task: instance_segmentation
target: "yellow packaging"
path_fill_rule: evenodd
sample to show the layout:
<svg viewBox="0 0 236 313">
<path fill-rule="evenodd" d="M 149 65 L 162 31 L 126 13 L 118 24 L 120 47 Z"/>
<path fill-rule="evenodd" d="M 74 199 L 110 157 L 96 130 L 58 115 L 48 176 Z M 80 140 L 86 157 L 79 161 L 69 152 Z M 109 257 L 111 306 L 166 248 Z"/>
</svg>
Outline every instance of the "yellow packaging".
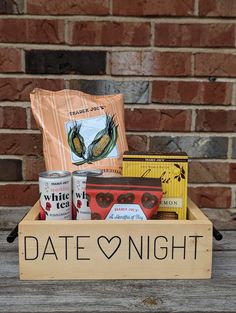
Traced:
<svg viewBox="0 0 236 313">
<path fill-rule="evenodd" d="M 158 212 L 174 212 L 178 215 L 178 219 L 186 219 L 187 205 L 187 194 L 188 172 L 188 157 L 186 153 L 170 154 L 154 154 L 131 152 L 125 152 L 123 156 L 123 176 L 134 177 L 138 177 L 161 178 L 162 183 L 163 195 Z"/>
</svg>

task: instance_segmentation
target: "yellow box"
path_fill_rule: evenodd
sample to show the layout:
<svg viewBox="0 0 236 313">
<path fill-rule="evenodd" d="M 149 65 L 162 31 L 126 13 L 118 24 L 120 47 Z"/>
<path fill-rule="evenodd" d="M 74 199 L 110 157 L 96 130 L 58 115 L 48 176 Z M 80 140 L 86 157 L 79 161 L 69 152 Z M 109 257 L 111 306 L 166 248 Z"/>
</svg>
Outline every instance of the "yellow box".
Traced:
<svg viewBox="0 0 236 313">
<path fill-rule="evenodd" d="M 158 212 L 174 212 L 178 215 L 178 219 L 186 219 L 187 209 L 187 194 L 188 172 L 188 157 L 186 153 L 170 154 L 154 154 L 131 152 L 125 152 L 123 156 L 123 176 L 134 177 L 138 177 L 161 178 L 163 193 L 163 197 Z"/>
</svg>

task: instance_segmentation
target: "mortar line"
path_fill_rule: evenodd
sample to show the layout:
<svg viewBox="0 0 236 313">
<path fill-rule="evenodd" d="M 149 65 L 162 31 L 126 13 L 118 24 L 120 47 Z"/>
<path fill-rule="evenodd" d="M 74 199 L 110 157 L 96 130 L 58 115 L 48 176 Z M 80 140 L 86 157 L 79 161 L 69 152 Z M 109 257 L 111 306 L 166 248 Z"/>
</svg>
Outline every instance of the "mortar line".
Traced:
<svg viewBox="0 0 236 313">
<path fill-rule="evenodd" d="M 194 163 L 198 162 L 203 163 L 232 163 L 236 164 L 236 159 L 216 159 L 198 158 L 191 158 L 190 160 L 189 158 L 189 163 Z M 16 155 L 18 154 L 13 155 L 9 155 L 7 154 L 5 155 L 0 155 L 0 159 L 15 159 L 24 160 L 26 156 L 26 158 L 40 159 L 44 158 L 41 156 L 35 156 L 37 155 L 32 156 Z M 147 140 L 151 139 L 149 138 L 151 137 L 147 137 Z"/>
<path fill-rule="evenodd" d="M 113 0 L 109 0 L 109 15 L 112 16 L 114 15 L 112 13 L 113 9 Z"/>
<path fill-rule="evenodd" d="M 151 35 L 150 40 L 150 45 L 151 47 L 155 47 L 155 24 L 156 23 L 152 22 L 150 24 L 150 37 Z"/>
<path fill-rule="evenodd" d="M 148 104 L 145 105 L 148 105 L 148 109 L 149 107 L 149 106 L 152 102 L 152 96 L 153 88 L 153 84 L 150 80 L 149 83 L 149 85 L 148 90 L 149 88 L 148 92 L 149 92 L 148 100 Z"/>
<path fill-rule="evenodd" d="M 24 14 L 23 12 L 24 15 L 23 16 L 27 15 L 28 11 L 27 13 L 27 0 L 23 0 L 23 10 Z"/>
<path fill-rule="evenodd" d="M 228 151 L 227 155 L 228 159 L 232 158 L 233 151 L 232 146 L 233 146 L 233 142 L 232 137 L 229 137 L 228 144 Z"/>
<path fill-rule="evenodd" d="M 196 127 L 196 119 L 197 115 L 196 110 L 192 110 L 192 114 L 191 118 L 192 116 L 191 123 L 191 131 L 195 131 Z"/>
<path fill-rule="evenodd" d="M 70 81 L 69 80 L 65 80 L 64 85 L 65 89 L 70 89 Z"/>
<path fill-rule="evenodd" d="M 136 103 L 131 104 L 125 103 L 126 108 L 129 109 L 147 109 L 164 110 L 162 109 L 171 110 L 196 110 L 194 109 L 203 110 L 209 110 L 213 111 L 216 110 L 220 110 L 231 111 L 231 110 L 235 111 L 236 108 L 232 109 L 232 106 L 215 105 L 195 104 L 185 104 L 163 103 L 159 104 L 159 103 L 139 104 L 134 104 Z"/>
<path fill-rule="evenodd" d="M 22 162 L 22 177 L 23 181 L 26 181 L 26 166 L 25 157 L 23 157 Z"/>
<path fill-rule="evenodd" d="M 199 0 L 195 0 L 194 7 L 194 14 L 197 18 L 199 15 Z"/>
<path fill-rule="evenodd" d="M 205 132 L 177 131 L 172 131 L 174 130 L 166 131 L 161 131 L 163 130 L 157 131 L 131 131 L 127 130 L 126 133 L 128 135 L 143 135 L 153 137 L 159 136 L 176 137 L 198 137 L 205 138 L 212 137 L 235 138 L 235 133 L 233 132 Z M 37 129 L 0 129 L 0 133 L 3 134 L 41 134 L 41 131 Z"/>
<path fill-rule="evenodd" d="M 235 208 L 236 206 L 236 190 L 235 186 L 232 186 L 231 189 L 231 208 Z"/>
<path fill-rule="evenodd" d="M 224 163 L 229 164 L 231 163 L 236 164 L 236 159 L 214 159 L 216 158 L 210 159 L 208 159 L 204 158 L 206 159 L 198 158 L 200 159 L 192 158 L 190 160 L 189 158 L 189 163 L 194 163 L 198 162 L 203 163 Z"/>
<path fill-rule="evenodd" d="M 31 116 L 30 111 L 31 113 L 30 108 L 29 106 L 27 109 L 26 107 L 26 117 L 27 125 L 27 129 L 30 129 L 31 131 Z"/>
<path fill-rule="evenodd" d="M 213 111 L 218 110 L 231 111 L 235 111 L 236 108 L 228 105 L 223 105 L 191 104 L 186 104 L 164 103 L 152 103 L 151 101 L 148 103 L 139 104 L 133 103 L 125 103 L 125 108 L 130 109 L 146 109 L 165 110 L 163 109 L 170 110 L 192 110 L 196 109 L 201 110 L 209 110 Z M 30 102 L 26 103 L 25 102 L 3 101 L 4 102 L 0 102 L 0 107 L 14 107 L 29 108 L 30 106 Z M 65 80 L 65 87 L 67 90 L 70 86 L 70 80 Z M 149 94 L 150 94 L 149 98 L 151 98 L 152 91 L 152 87 L 149 90 Z M 77 79 L 81 79 L 83 78 L 77 77 Z M 153 85 L 151 83 L 150 86 L 152 86 Z"/>
<path fill-rule="evenodd" d="M 233 83 L 232 88 L 232 106 L 236 106 L 236 83 Z"/>
<path fill-rule="evenodd" d="M 20 155 L 0 155 L 0 159 L 2 160 L 7 159 L 11 159 L 22 160 L 23 162 L 24 156 Z"/>
<path fill-rule="evenodd" d="M 66 18 L 64 21 L 64 40 L 66 44 L 70 44 L 68 43 L 72 42 L 72 32 L 69 26 L 69 22 Z"/>
<path fill-rule="evenodd" d="M 147 142 L 146 147 L 147 151 L 150 151 L 150 137 L 145 137 L 147 138 Z"/>
<path fill-rule="evenodd" d="M 174 47 L 172 46 L 168 47 L 148 46 L 124 46 L 120 45 L 114 46 L 84 45 L 79 46 L 79 45 L 58 44 L 48 43 L 50 44 L 40 43 L 14 43 L 0 42 L 0 48 L 20 48 L 26 50 L 26 51 L 34 49 L 35 50 L 46 50 L 52 51 L 56 50 L 71 51 L 100 51 L 131 52 L 140 52 L 140 49 L 145 52 L 166 52 L 177 53 L 177 52 L 181 53 L 186 52 L 191 53 L 196 52 L 201 53 L 199 52 L 219 54 L 235 53 L 235 47 L 186 47 L 178 46 Z"/>
<path fill-rule="evenodd" d="M 23 49 L 20 51 L 21 57 L 21 68 L 22 72 L 24 72 L 25 74 L 25 69 L 26 71 L 25 66 L 25 53 Z"/>
<path fill-rule="evenodd" d="M 234 44 L 236 48 L 236 23 L 234 26 L 235 40 Z"/>
<path fill-rule="evenodd" d="M 194 76 L 195 70 L 195 53 L 193 52 L 191 56 L 191 75 Z"/>
<path fill-rule="evenodd" d="M 180 132 L 174 131 L 161 131 L 163 130 L 157 131 L 133 131 L 127 130 L 126 133 L 128 135 L 143 135 L 153 137 L 158 137 L 162 136 L 174 138 L 175 137 L 194 137 L 209 138 L 219 137 L 228 139 L 229 138 L 235 138 L 235 133 L 233 132 L 229 133 L 221 132 L 203 132 L 179 131 Z"/>
<path fill-rule="evenodd" d="M 133 80 L 142 81 L 180 81 L 205 82 L 209 82 L 208 76 L 196 76 L 192 77 L 180 76 L 152 76 L 130 75 L 117 75 L 113 76 L 104 74 L 102 75 L 89 75 L 67 74 L 42 74 L 37 74 L 17 73 L 17 75 L 14 73 L 0 73 L 0 78 L 13 78 L 18 79 L 22 78 L 35 79 L 56 79 L 60 80 L 71 79 L 78 79 L 79 75 L 81 79 L 92 80 L 102 79 L 120 81 L 118 80 L 127 81 Z M 223 82 L 236 83 L 236 77 L 234 78 L 221 77 L 217 79 L 217 82 Z"/>
<path fill-rule="evenodd" d="M 206 185 L 204 182 L 202 183 L 188 183 L 188 186 L 191 187 L 208 187 L 208 186 L 211 187 L 223 187 L 230 188 L 235 187 L 235 184 L 231 183 L 210 183 L 212 182 L 207 183 L 207 186 Z"/>
<path fill-rule="evenodd" d="M 29 185 L 27 184 L 34 185 L 38 185 L 38 181 L 3 181 L 5 182 L 1 181 L 0 184 L 0 186 L 9 185 L 9 184 L 14 185 Z"/>
<path fill-rule="evenodd" d="M 0 102 L 0 107 L 9 107 L 7 106 L 16 107 L 26 108 L 30 107 L 30 101 L 29 103 L 19 102 L 13 102 L 8 101 L 4 102 Z"/>
<path fill-rule="evenodd" d="M 107 52 L 106 55 L 106 69 L 105 67 L 106 73 L 107 75 L 111 75 L 111 61 L 112 55 L 111 57 L 111 52 Z"/>
<path fill-rule="evenodd" d="M 155 22 L 166 23 L 194 23 L 207 24 L 211 23 L 222 24 L 227 24 L 231 23 L 235 24 L 235 19 L 231 17 L 208 17 L 190 16 L 192 17 L 182 16 L 169 17 L 163 16 L 149 16 L 145 17 L 137 16 L 129 16 L 107 15 L 79 15 L 81 14 L 73 15 L 40 15 L 29 14 L 19 15 L 15 16 L 10 14 L 5 14 L 1 16 L 1 19 L 21 19 L 44 20 L 61 20 L 68 19 L 72 21 L 93 21 L 95 22 L 100 21 L 137 22 Z"/>
<path fill-rule="evenodd" d="M 207 183 L 207 186 L 206 185 L 205 183 L 189 183 L 188 186 L 190 187 L 223 187 L 230 188 L 235 187 L 235 184 L 231 183 Z M 2 181 L 0 182 L 0 186 L 11 184 L 12 185 L 25 185 L 29 184 L 38 185 L 38 181 L 28 180 L 26 181 Z"/>
<path fill-rule="evenodd" d="M 26 129 L 0 129 L 0 134 L 33 134 L 31 135 L 36 134 L 41 134 L 41 131 L 39 130 L 28 128 L 24 128 Z"/>
</svg>

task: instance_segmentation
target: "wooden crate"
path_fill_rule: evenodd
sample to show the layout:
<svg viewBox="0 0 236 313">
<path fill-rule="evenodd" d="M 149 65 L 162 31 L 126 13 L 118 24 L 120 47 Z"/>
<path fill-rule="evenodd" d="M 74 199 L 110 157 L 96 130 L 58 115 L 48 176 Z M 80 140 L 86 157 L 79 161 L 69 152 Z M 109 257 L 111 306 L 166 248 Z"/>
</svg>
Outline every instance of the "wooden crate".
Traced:
<svg viewBox="0 0 236 313">
<path fill-rule="evenodd" d="M 129 221 L 39 221 L 39 203 L 33 207 L 19 225 L 19 246 L 20 280 L 52 280 L 75 279 L 205 279 L 211 277 L 212 257 L 212 224 L 190 199 L 188 205 L 188 220 L 165 220 Z"/>
</svg>

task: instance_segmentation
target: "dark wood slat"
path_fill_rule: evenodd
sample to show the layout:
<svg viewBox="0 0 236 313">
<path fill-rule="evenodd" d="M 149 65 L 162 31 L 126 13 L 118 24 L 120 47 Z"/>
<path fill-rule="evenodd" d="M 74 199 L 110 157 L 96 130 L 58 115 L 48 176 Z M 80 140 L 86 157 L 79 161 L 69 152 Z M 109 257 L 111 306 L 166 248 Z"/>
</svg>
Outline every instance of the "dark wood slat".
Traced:
<svg viewBox="0 0 236 313">
<path fill-rule="evenodd" d="M 206 281 L 160 281 L 156 280 L 144 281 L 95 281 L 39 282 L 19 282 L 14 279 L 0 280 L 2 288 L 0 290 L 0 311 L 5 313 L 9 312 L 13 313 L 18 312 L 113 312 L 181 312 L 219 312 L 235 312 L 236 303 L 235 290 L 235 281 L 231 279 L 225 280 L 219 278 Z"/>
<path fill-rule="evenodd" d="M 14 227 L 16 226 L 16 225 L 22 218 L 29 209 L 30 208 L 22 207 L 24 208 L 18 207 L 20 208 L 16 207 L 17 208 L 12 208 L 0 209 L 0 230 L 4 230 L 5 229 L 10 230 Z"/>
<path fill-rule="evenodd" d="M 224 251 L 231 250 L 236 250 L 236 231 L 221 231 L 222 236 L 223 234 L 223 239 L 220 241 L 213 240 L 213 249 L 216 250 Z"/>
<path fill-rule="evenodd" d="M 202 210 L 208 217 L 213 223 L 215 227 L 219 230 L 236 230 L 236 209 L 202 209 Z"/>
</svg>

